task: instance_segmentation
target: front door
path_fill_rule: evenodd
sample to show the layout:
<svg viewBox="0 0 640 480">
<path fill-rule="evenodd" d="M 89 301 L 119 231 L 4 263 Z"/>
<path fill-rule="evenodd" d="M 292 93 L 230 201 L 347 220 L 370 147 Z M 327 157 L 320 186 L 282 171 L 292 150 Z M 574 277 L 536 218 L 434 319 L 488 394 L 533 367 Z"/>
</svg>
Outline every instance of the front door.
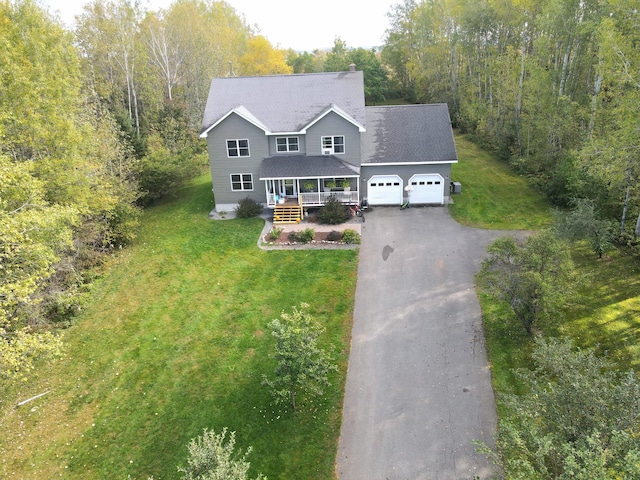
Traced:
<svg viewBox="0 0 640 480">
<path fill-rule="evenodd" d="M 279 192 L 281 197 L 288 197 L 295 196 L 297 193 L 294 179 L 285 179 L 283 180 L 279 180 Z"/>
</svg>

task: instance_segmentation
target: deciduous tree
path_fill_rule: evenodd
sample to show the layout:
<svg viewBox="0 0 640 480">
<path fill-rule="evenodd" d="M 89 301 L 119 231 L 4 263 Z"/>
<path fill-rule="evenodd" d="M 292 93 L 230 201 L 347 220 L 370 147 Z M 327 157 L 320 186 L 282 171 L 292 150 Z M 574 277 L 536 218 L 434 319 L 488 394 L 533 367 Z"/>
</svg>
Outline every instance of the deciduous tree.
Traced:
<svg viewBox="0 0 640 480">
<path fill-rule="evenodd" d="M 235 452 L 235 432 L 231 432 L 227 438 L 227 430 L 225 426 L 221 433 L 205 429 L 203 435 L 191 440 L 188 446 L 189 454 L 187 467 L 178 467 L 178 471 L 183 474 L 182 480 L 249 480 L 249 472 L 250 464 L 246 459 L 252 450 L 251 446 L 244 452 Z M 254 480 L 266 480 L 265 476 L 259 474 Z"/>
<path fill-rule="evenodd" d="M 503 237 L 493 242 L 488 249 L 489 256 L 483 263 L 479 277 L 483 288 L 496 299 L 506 302 L 514 314 L 529 334 L 533 333 L 534 325 L 542 318 L 555 316 L 566 294 L 572 269 L 570 256 L 567 247 L 549 231 L 543 231 L 530 236 L 521 247 L 512 237 Z"/>
<path fill-rule="evenodd" d="M 596 214 L 593 200 L 579 199 L 575 201 L 575 206 L 568 212 L 561 212 L 559 211 L 555 213 L 555 229 L 561 237 L 565 238 L 573 242 L 581 240 L 587 240 L 595 254 L 602 258 L 603 254 L 613 248 L 613 226 L 612 222 L 601 218 Z"/>
<path fill-rule="evenodd" d="M 638 478 L 640 474 L 640 447 L 638 443 L 640 412 L 637 401 L 640 396 L 640 383 L 634 372 L 618 373 L 609 361 L 596 356 L 592 350 L 574 349 L 570 341 L 546 340 L 541 337 L 536 340 L 533 355 L 534 366 L 532 370 L 519 370 L 515 372 L 525 386 L 521 395 L 501 395 L 498 399 L 504 411 L 498 431 L 495 456 L 502 465 L 508 478 L 527 479 L 557 478 L 562 479 L 591 479 Z"/>
<path fill-rule="evenodd" d="M 324 330 L 315 322 L 310 314 L 304 310 L 309 306 L 303 303 L 300 308 L 294 307 L 292 313 L 283 312 L 279 319 L 275 319 L 268 324 L 272 334 L 276 341 L 274 358 L 278 361 L 274 372 L 275 378 L 263 377 L 263 384 L 270 388 L 277 403 L 290 404 L 295 411 L 297 407 L 297 396 L 301 391 L 319 395 L 323 392 L 322 387 L 330 385 L 328 377 L 329 373 L 337 370 L 337 366 L 331 363 L 328 353 L 318 345 L 319 338 Z"/>
<path fill-rule="evenodd" d="M 245 76 L 255 76 L 275 74 L 288 74 L 293 73 L 292 67 L 287 64 L 284 51 L 273 48 L 271 44 L 264 36 L 259 35 L 248 39 L 247 44 L 246 51 L 240 59 L 241 74 Z"/>
</svg>

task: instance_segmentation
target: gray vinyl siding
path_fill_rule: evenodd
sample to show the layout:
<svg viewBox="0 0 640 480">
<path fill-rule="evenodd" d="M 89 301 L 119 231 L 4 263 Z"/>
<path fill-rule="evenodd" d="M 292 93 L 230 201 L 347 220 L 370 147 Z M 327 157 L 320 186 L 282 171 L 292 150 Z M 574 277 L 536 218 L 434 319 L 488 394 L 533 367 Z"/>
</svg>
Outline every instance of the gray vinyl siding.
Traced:
<svg viewBox="0 0 640 480">
<path fill-rule="evenodd" d="M 403 181 L 403 186 L 406 186 L 413 175 L 420 174 L 440 174 L 444 180 L 444 196 L 446 205 L 449 195 L 449 186 L 451 179 L 451 164 L 407 165 L 376 166 L 373 164 L 364 164 L 361 169 L 361 184 L 362 190 L 361 197 L 368 197 L 368 182 L 371 177 L 375 175 L 397 175 L 401 177 Z"/>
<path fill-rule="evenodd" d="M 322 137 L 342 135 L 345 137 L 345 154 L 336 154 L 335 157 L 356 166 L 360 166 L 361 160 L 360 133 L 358 128 L 354 125 L 335 113 L 331 112 L 316 123 L 307 130 L 306 139 L 306 155 L 322 155 Z"/>
<path fill-rule="evenodd" d="M 306 146 L 305 135 L 299 134 L 292 134 L 290 135 L 271 135 L 268 137 L 269 147 L 269 156 L 284 155 L 306 155 Z M 297 137 L 299 145 L 299 152 L 278 152 L 276 146 L 276 139 L 281 137 Z"/>
<path fill-rule="evenodd" d="M 266 194 L 264 182 L 259 180 L 262 159 L 269 155 L 268 140 L 264 132 L 237 115 L 232 114 L 212 130 L 208 135 L 207 140 L 214 195 L 216 204 L 236 204 L 242 199 L 248 197 L 253 199 L 260 203 L 266 203 Z M 248 139 L 250 156 L 228 158 L 226 140 Z M 232 191 L 230 178 L 231 174 L 253 174 L 253 191 Z"/>
</svg>

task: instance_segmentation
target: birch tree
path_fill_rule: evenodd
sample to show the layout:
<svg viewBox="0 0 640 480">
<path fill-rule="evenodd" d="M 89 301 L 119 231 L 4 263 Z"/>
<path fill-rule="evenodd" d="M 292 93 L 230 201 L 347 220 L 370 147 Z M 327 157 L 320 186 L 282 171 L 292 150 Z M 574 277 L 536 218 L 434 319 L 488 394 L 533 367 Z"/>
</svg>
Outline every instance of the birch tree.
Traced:
<svg viewBox="0 0 640 480">
<path fill-rule="evenodd" d="M 141 10 L 137 0 L 111 0 L 107 2 L 96 0 L 84 6 L 84 11 L 77 19 L 77 35 L 82 52 L 89 63 L 87 72 L 96 77 L 97 83 L 95 87 L 99 92 L 104 91 L 102 85 L 108 85 L 106 97 L 118 101 L 123 98 L 125 108 L 138 136 L 140 135 L 140 119 L 137 89 L 137 62 L 140 18 Z"/>
<path fill-rule="evenodd" d="M 149 52 L 149 56 L 153 65 L 159 73 L 160 76 L 166 89 L 166 97 L 169 101 L 173 101 L 173 93 L 174 89 L 181 79 L 182 67 L 184 61 L 187 54 L 183 49 L 179 39 L 180 32 L 176 30 L 173 24 L 167 25 L 163 18 L 154 14 L 150 14 L 146 17 L 143 27 L 144 36 Z"/>
<path fill-rule="evenodd" d="M 598 97 L 594 114 L 595 120 L 590 139 L 581 151 L 581 157 L 584 167 L 595 176 L 604 180 L 614 197 L 619 199 L 620 232 L 624 233 L 629 211 L 638 212 L 638 219 L 633 230 L 637 237 L 640 223 L 640 200 L 637 196 L 640 178 L 640 130 L 637 120 L 640 115 L 640 54 L 635 46 L 640 39 L 637 27 L 640 17 L 638 12 L 639 2 L 635 1 L 635 5 L 623 4 L 618 5 L 617 14 L 603 20 L 599 29 L 600 47 L 600 74 L 603 79 L 603 87 Z"/>
</svg>

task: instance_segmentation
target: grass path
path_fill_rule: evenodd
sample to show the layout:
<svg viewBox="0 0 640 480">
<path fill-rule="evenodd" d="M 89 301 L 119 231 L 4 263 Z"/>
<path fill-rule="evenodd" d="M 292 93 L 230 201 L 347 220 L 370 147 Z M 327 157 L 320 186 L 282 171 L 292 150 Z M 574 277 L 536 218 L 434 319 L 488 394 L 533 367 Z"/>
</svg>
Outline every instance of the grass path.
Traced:
<svg viewBox="0 0 640 480">
<path fill-rule="evenodd" d="M 464 225 L 481 228 L 511 230 L 534 230 L 551 224 L 550 206 L 539 193 L 530 185 L 524 177 L 515 175 L 505 163 L 500 161 L 491 153 L 481 149 L 464 135 L 456 135 L 456 144 L 459 160 L 452 168 L 452 179 L 462 183 L 462 195 L 452 195 L 455 204 L 450 206 L 451 213 L 458 222 Z"/>
</svg>

